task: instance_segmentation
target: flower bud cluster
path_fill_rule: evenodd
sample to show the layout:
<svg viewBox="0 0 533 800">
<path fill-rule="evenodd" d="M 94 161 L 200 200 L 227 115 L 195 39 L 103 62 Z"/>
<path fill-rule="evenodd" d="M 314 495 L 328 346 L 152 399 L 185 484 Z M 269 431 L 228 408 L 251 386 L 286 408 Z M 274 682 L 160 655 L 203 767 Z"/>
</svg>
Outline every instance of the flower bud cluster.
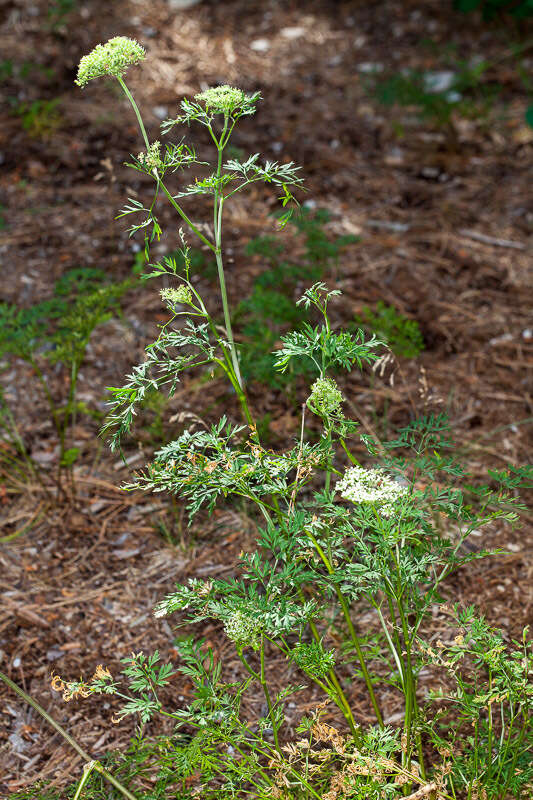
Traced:
<svg viewBox="0 0 533 800">
<path fill-rule="evenodd" d="M 231 640 L 240 648 L 247 646 L 251 647 L 255 650 L 258 650 L 260 646 L 260 636 L 262 629 L 261 624 L 259 620 L 241 610 L 235 610 L 224 622 L 224 630 L 229 639 Z"/>
<path fill-rule="evenodd" d="M 313 411 L 321 416 L 326 417 L 338 412 L 344 399 L 342 394 L 335 381 L 330 378 L 318 378 L 311 387 L 311 394 L 308 399 L 307 404 Z"/>
<path fill-rule="evenodd" d="M 159 141 L 154 141 L 149 147 L 146 153 L 142 152 L 138 154 L 137 158 L 141 165 L 150 170 L 150 171 L 161 168 L 163 164 L 160 151 L 161 149 L 161 145 Z"/>
<path fill-rule="evenodd" d="M 246 99 L 246 96 L 243 90 L 227 85 L 210 88 L 196 95 L 194 99 L 199 103 L 205 105 L 206 110 L 217 113 L 229 114 L 237 108 L 241 107 Z"/>
<path fill-rule="evenodd" d="M 336 491 L 345 499 L 355 503 L 369 503 L 378 507 L 380 514 L 385 517 L 391 516 L 394 509 L 394 504 L 398 499 L 407 494 L 407 488 L 401 485 L 392 478 L 381 468 L 365 469 L 361 467 L 355 466 L 346 470 L 344 478 L 336 483 Z"/>
<path fill-rule="evenodd" d="M 190 288 L 187 285 L 183 284 L 175 288 L 165 288 L 160 290 L 160 295 L 163 301 L 167 303 L 174 304 L 192 305 L 192 293 Z"/>
<path fill-rule="evenodd" d="M 127 37 L 119 36 L 111 39 L 104 44 L 99 44 L 87 55 L 80 60 L 76 82 L 77 86 L 84 87 L 90 80 L 107 75 L 112 75 L 120 78 L 127 70 L 129 66 L 137 64 L 145 59 L 145 49 L 136 41 Z"/>
</svg>

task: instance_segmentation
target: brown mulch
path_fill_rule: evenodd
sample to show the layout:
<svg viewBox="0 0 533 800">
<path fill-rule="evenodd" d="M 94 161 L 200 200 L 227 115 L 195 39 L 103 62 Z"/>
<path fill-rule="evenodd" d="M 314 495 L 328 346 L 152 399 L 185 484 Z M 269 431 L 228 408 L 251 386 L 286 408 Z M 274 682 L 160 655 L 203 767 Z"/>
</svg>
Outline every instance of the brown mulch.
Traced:
<svg viewBox="0 0 533 800">
<path fill-rule="evenodd" d="M 22 102 L 60 97 L 60 117 L 52 135 L 30 136 L 13 110 L 0 111 L 0 204 L 5 226 L 0 232 L 3 275 L 0 300 L 28 305 L 49 296 L 53 281 L 73 266 L 99 266 L 117 280 L 129 275 L 135 254 L 122 222 L 112 218 L 128 196 L 145 193 L 149 187 L 121 164 L 141 147 L 131 111 L 112 87 L 96 81 L 82 92 L 72 84 L 78 59 L 98 42 L 119 34 L 135 36 L 148 48 L 148 59 L 128 80 L 156 138 L 159 116 L 174 115 L 180 98 L 219 81 L 262 91 L 264 99 L 255 118 L 244 120 L 234 139 L 240 149 L 302 164 L 310 200 L 331 212 L 330 234 L 356 233 L 363 241 L 346 248 L 331 276 L 344 295 L 334 308 L 339 323 L 380 299 L 419 322 L 427 348 L 416 361 L 402 362 L 391 386 L 390 377 L 349 376 L 344 388 L 365 430 L 392 428 L 429 405 L 447 411 L 470 468 L 476 473 L 530 461 L 533 361 L 531 164 L 533 133 L 522 120 L 527 99 L 517 76 L 505 59 L 506 45 L 497 28 L 459 24 L 446 4 L 405 2 L 204 2 L 184 12 L 173 11 L 165 0 L 78 3 L 60 28 L 52 29 L 44 0 L 5 0 L 0 5 L 2 49 L 16 66 L 30 61 L 48 69 L 6 79 L 6 95 Z M 96 700 L 65 704 L 50 688 L 51 671 L 67 676 L 90 675 L 99 662 L 118 670 L 120 659 L 132 651 L 156 649 L 172 658 L 174 633 L 168 623 L 152 620 L 153 605 L 177 582 L 194 575 L 231 574 L 237 555 L 251 540 L 254 525 L 242 509 L 222 511 L 188 526 L 180 508 L 174 517 L 164 497 L 123 493 L 118 487 L 157 443 L 141 428 L 141 446 L 127 442 L 130 469 L 96 443 L 97 424 L 83 418 L 72 435 L 83 456 L 75 471 L 76 497 L 51 504 L 33 478 L 0 497 L 2 536 L 35 519 L 30 532 L 0 546 L 0 668 L 27 690 L 95 756 L 128 743 L 134 724 L 112 725 L 113 705 Z M 452 43 L 463 60 L 481 53 L 499 63 L 492 78 L 501 82 L 504 92 L 489 121 L 457 120 L 461 147 L 450 152 L 441 131 L 403 111 L 384 109 L 367 93 L 361 64 L 438 69 L 438 57 L 422 43 L 430 35 L 441 52 Z M 482 541 L 483 547 L 505 547 L 510 555 L 473 563 L 448 584 L 450 597 L 476 603 L 491 620 L 513 636 L 532 618 L 533 537 L 527 514 L 522 529 L 494 528 Z M 4 796 L 42 777 L 61 785 L 80 770 L 80 760 L 17 698 L 0 685 L 0 794 Z M 161 307 L 153 285 L 127 296 L 123 319 L 108 323 L 92 342 L 80 381 L 80 398 L 102 410 L 105 386 L 118 384 L 156 332 Z M 263 264 L 244 255 L 247 239 L 274 230 L 269 192 L 257 192 L 227 208 L 227 239 L 229 296 L 240 300 Z M 32 454 L 52 471 L 55 448 L 44 402 L 27 367 L 11 362 L 0 377 Z M 289 399 L 258 385 L 250 393 L 258 417 L 271 414 L 271 428 L 280 445 L 295 434 L 299 420 Z M 206 412 L 206 386 L 188 379 L 165 410 L 168 417 L 180 410 Z M 223 411 L 237 418 L 238 410 L 220 382 L 209 384 L 207 415 L 215 420 Z M 175 220 L 161 207 L 166 232 L 154 255 L 175 248 Z M 293 722 L 319 699 L 310 690 L 295 702 Z M 356 682 L 352 698 L 362 720 L 372 720 Z M 222 651 L 223 641 L 214 625 L 198 632 Z M 208 220 L 206 205 L 194 200 L 188 208 L 195 219 Z M 400 709 L 392 692 L 383 699 L 390 720 Z M 296 254 L 302 243 L 288 230 L 279 235 Z M 281 685 L 287 681 L 287 665 L 280 661 L 272 675 Z M 208 152 L 208 139 L 192 130 L 198 148 Z M 238 670 L 229 650 L 225 655 L 228 673 Z M 186 683 L 176 691 L 177 702 L 188 693 Z M 173 546 L 166 542 L 161 530 L 172 530 Z M 56 394 L 61 394 L 62 376 L 57 374 Z M 215 301 L 214 285 L 204 287 Z"/>
</svg>

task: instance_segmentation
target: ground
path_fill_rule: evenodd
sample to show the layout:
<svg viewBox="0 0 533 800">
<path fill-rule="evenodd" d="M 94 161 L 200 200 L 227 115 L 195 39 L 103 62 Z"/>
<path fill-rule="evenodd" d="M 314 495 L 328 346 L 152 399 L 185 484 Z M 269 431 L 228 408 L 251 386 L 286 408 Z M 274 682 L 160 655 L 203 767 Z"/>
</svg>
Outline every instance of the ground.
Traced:
<svg viewBox="0 0 533 800">
<path fill-rule="evenodd" d="M 50 295 L 54 280 L 76 266 L 96 266 L 117 280 L 129 276 L 138 246 L 114 217 L 127 197 L 149 191 L 122 163 L 142 147 L 132 113 L 113 85 L 95 81 L 82 91 L 73 84 L 77 61 L 97 43 L 119 34 L 138 38 L 148 50 L 148 60 L 128 78 L 154 139 L 161 117 L 176 116 L 179 101 L 209 85 L 227 82 L 264 95 L 258 114 L 242 123 L 234 144 L 242 150 L 302 165 L 308 207 L 329 209 L 328 235 L 355 234 L 361 240 L 344 248 L 328 276 L 343 293 L 333 313 L 343 323 L 379 299 L 420 324 L 426 347 L 416 359 L 400 359 L 392 386 L 389 374 L 348 378 L 343 387 L 364 430 L 391 428 L 428 407 L 446 410 L 470 468 L 480 476 L 489 468 L 527 463 L 532 419 L 532 231 L 531 194 L 533 131 L 525 122 L 526 93 L 508 45 L 525 41 L 525 31 L 458 17 L 447 2 L 287 2 L 207 1 L 181 11 L 170 0 L 55 3 L 4 0 L 0 9 L 2 48 L 12 66 L 3 67 L 10 104 L 1 112 L 0 249 L 4 266 L 0 300 L 27 306 Z M 193 575 L 232 574 L 234 561 L 254 532 L 245 509 L 220 510 L 188 529 L 181 509 L 172 516 L 166 497 L 124 493 L 119 487 L 132 470 L 97 440 L 98 422 L 82 416 L 72 436 L 82 454 L 73 471 L 77 494 L 46 505 L 42 487 L 28 479 L 3 495 L 0 510 L 6 541 L 0 545 L 0 668 L 48 709 L 93 755 L 127 744 L 133 725 L 111 725 L 112 706 L 94 701 L 64 703 L 50 688 L 51 671 L 72 677 L 91 674 L 99 662 L 116 669 L 120 657 L 141 649 L 172 652 L 173 631 L 167 622 L 153 621 L 152 606 L 178 581 Z M 439 71 L 450 53 L 460 62 L 482 55 L 492 61 L 483 81 L 500 88 L 487 113 L 455 118 L 454 133 L 410 109 L 380 106 L 368 88 L 370 74 L 411 69 Z M 511 637 L 531 620 L 533 572 L 531 518 L 526 512 L 521 529 L 495 528 L 481 544 L 503 547 L 507 554 L 471 564 L 447 587 L 451 597 L 475 603 Z M 80 773 L 80 759 L 19 699 L 0 686 L 0 794 L 6 795 L 44 777 L 61 786 Z M 93 337 L 80 380 L 80 398 L 101 410 L 107 385 L 117 385 L 156 333 L 162 310 L 155 285 L 127 294 L 122 318 L 108 323 Z M 228 209 L 226 244 L 230 301 L 245 296 L 265 260 L 245 255 L 246 241 L 262 232 L 277 236 L 298 256 L 303 244 L 291 229 L 279 234 L 270 214 L 276 193 L 255 192 Z M 2 384 L 31 454 L 46 468 L 54 465 L 55 446 L 45 404 L 29 368 L 16 360 L 3 363 Z M 269 416 L 274 446 L 289 440 L 298 428 L 297 405 L 283 392 L 253 384 L 250 399 L 258 417 Z M 215 419 L 224 411 L 237 419 L 238 409 L 217 380 L 206 399 L 203 382 L 182 383 L 165 414 L 187 411 Z M 129 464 L 141 464 L 153 449 L 156 434 L 143 432 L 140 446 L 132 439 L 126 445 Z M 176 225 L 168 211 L 160 211 L 168 230 L 159 247 L 160 254 L 176 247 Z M 193 200 L 188 209 L 197 221 L 208 221 L 206 204 Z M 24 102 L 60 100 L 32 116 Z M 218 630 L 210 626 L 201 632 L 218 648 L 224 648 Z M 310 690 L 293 718 L 317 701 Z M 383 698 L 390 720 L 397 711 L 393 696 Z M 209 151 L 208 139 L 194 132 L 197 148 Z M 53 392 L 61 394 L 63 374 L 57 371 Z M 29 532 L 9 538 L 31 519 Z M 360 702 L 360 719 L 370 719 L 369 710 Z M 163 422 L 165 436 L 178 429 Z M 289 668 L 280 663 L 280 683 Z"/>
</svg>

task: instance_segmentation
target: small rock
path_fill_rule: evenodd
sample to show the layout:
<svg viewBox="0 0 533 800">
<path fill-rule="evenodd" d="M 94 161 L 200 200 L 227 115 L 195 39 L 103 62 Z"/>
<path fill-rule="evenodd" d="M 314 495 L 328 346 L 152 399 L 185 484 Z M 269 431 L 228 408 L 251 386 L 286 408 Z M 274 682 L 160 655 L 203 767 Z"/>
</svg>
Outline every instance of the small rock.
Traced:
<svg viewBox="0 0 533 800">
<path fill-rule="evenodd" d="M 194 6 L 198 4 L 203 0 L 167 0 L 168 4 L 172 10 L 183 10 Z"/>
<path fill-rule="evenodd" d="M 404 154 L 403 150 L 397 147 L 393 147 L 385 156 L 384 161 L 386 165 L 391 166 L 398 166 L 404 164 Z"/>
<path fill-rule="evenodd" d="M 270 42 L 266 39 L 255 39 L 250 44 L 250 49 L 256 52 L 267 52 L 270 48 Z"/>
<path fill-rule="evenodd" d="M 456 103 L 460 102 L 462 98 L 462 94 L 456 91 L 450 91 L 446 93 L 446 99 L 448 103 Z"/>
<path fill-rule="evenodd" d="M 131 549 L 129 550 L 125 549 L 121 549 L 113 550 L 112 553 L 113 556 L 118 559 L 126 559 L 131 558 L 137 555 L 141 552 L 140 547 L 135 549 Z"/>
<path fill-rule="evenodd" d="M 294 27 L 287 27 L 280 30 L 280 34 L 285 38 L 290 39 L 296 39 L 301 37 L 305 35 L 305 28 L 296 26 Z"/>
<path fill-rule="evenodd" d="M 20 753 L 25 751 L 28 747 L 28 743 L 23 740 L 17 733 L 13 733 L 9 735 L 8 739 L 13 749 L 16 753 Z"/>
<path fill-rule="evenodd" d="M 47 660 L 51 662 L 56 660 L 62 657 L 64 654 L 62 651 L 55 648 L 51 648 L 46 652 L 46 656 Z"/>
<path fill-rule="evenodd" d="M 152 112 L 157 118 L 162 120 L 167 118 L 169 113 L 167 106 L 162 105 L 158 105 L 153 107 Z"/>
<path fill-rule="evenodd" d="M 89 509 L 88 509 L 90 514 L 95 514 L 104 508 L 108 505 L 108 500 L 98 500 L 93 502 L 89 505 Z"/>
<path fill-rule="evenodd" d="M 433 167 L 427 166 L 429 167 L 423 167 L 420 172 L 421 176 L 429 180 L 436 180 L 439 178 L 440 172 L 439 168 Z"/>
<path fill-rule="evenodd" d="M 357 70 L 362 73 L 366 74 L 370 74 L 379 73 L 383 72 L 384 66 L 382 63 L 376 62 L 362 62 L 357 65 Z"/>
<path fill-rule="evenodd" d="M 424 76 L 424 88 L 430 93 L 437 93 L 449 90 L 452 86 L 455 79 L 455 73 L 452 71 L 438 71 L 436 72 L 427 72 Z"/>
<path fill-rule="evenodd" d="M 507 343 L 513 341 L 514 336 L 510 333 L 507 333 L 500 336 L 492 338 L 488 344 L 492 346 Z"/>
</svg>

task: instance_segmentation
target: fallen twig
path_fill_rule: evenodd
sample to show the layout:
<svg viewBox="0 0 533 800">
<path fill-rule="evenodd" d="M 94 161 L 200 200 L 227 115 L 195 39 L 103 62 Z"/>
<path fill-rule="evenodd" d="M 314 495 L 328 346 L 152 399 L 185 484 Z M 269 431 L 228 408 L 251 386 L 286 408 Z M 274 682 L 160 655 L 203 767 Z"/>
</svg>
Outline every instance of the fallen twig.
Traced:
<svg viewBox="0 0 533 800">
<path fill-rule="evenodd" d="M 458 231 L 460 235 L 483 243 L 495 246 L 511 248 L 520 250 L 524 250 L 526 246 L 523 243 L 510 240 L 492 237 L 469 229 L 462 229 Z"/>
</svg>

